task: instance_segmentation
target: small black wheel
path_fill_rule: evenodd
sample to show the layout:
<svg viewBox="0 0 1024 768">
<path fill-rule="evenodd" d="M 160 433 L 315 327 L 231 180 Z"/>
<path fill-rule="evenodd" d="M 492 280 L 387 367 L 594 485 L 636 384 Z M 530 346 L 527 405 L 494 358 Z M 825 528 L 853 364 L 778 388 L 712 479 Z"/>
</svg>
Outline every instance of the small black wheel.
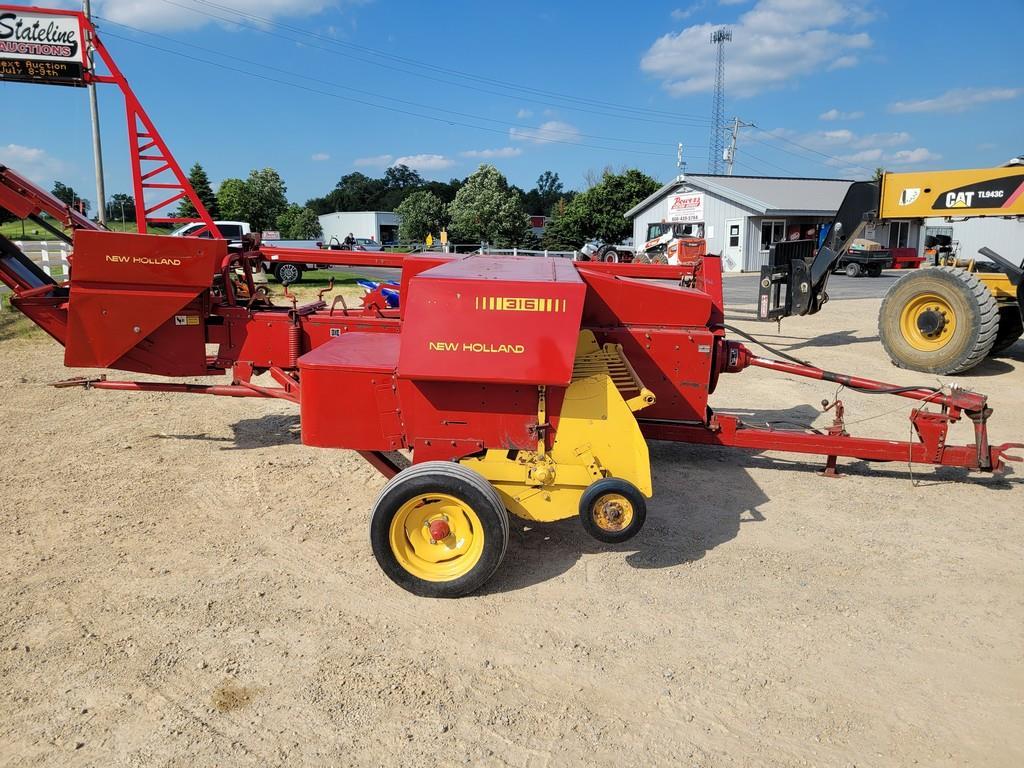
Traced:
<svg viewBox="0 0 1024 768">
<path fill-rule="evenodd" d="M 597 260 L 601 262 L 618 263 L 619 261 L 619 254 L 614 246 L 606 245 L 599 250 L 597 256 Z"/>
<path fill-rule="evenodd" d="M 860 264 L 854 262 L 850 262 L 845 267 L 845 274 L 850 277 L 857 277 L 861 275 L 862 271 Z"/>
<path fill-rule="evenodd" d="M 288 285 L 301 282 L 303 273 L 302 265 L 290 263 L 282 263 L 275 266 L 273 270 L 273 274 L 278 281 L 283 284 Z"/>
<path fill-rule="evenodd" d="M 883 274 L 883 269 L 881 265 L 872 265 L 868 268 L 867 273 L 869 277 L 879 277 Z"/>
<path fill-rule="evenodd" d="M 453 462 L 432 461 L 414 465 L 400 472 L 387 483 L 376 500 L 371 516 L 370 537 L 374 556 L 385 574 L 400 587 L 419 596 L 442 598 L 458 597 L 478 589 L 492 577 L 503 559 L 509 539 L 509 517 L 495 488 L 478 473 Z"/>
<path fill-rule="evenodd" d="M 605 543 L 615 544 L 625 542 L 637 534 L 643 526 L 646 518 L 646 503 L 644 497 L 634 485 L 624 480 L 616 478 L 605 478 L 590 485 L 584 492 L 580 501 L 579 515 L 584 528 L 592 537 Z"/>
</svg>

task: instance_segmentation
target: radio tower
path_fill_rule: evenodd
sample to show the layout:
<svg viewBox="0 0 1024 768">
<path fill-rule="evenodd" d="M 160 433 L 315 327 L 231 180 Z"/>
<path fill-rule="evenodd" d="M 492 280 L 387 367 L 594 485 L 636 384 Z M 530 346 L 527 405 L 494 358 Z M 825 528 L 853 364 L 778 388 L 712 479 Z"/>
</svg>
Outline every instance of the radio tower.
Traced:
<svg viewBox="0 0 1024 768">
<path fill-rule="evenodd" d="M 709 172 L 713 174 L 722 174 L 725 126 L 724 113 L 725 104 L 724 83 L 724 44 L 732 40 L 732 32 L 724 27 L 711 32 L 710 42 L 717 47 L 717 62 L 715 87 L 713 99 L 712 118 L 709 152 Z"/>
</svg>

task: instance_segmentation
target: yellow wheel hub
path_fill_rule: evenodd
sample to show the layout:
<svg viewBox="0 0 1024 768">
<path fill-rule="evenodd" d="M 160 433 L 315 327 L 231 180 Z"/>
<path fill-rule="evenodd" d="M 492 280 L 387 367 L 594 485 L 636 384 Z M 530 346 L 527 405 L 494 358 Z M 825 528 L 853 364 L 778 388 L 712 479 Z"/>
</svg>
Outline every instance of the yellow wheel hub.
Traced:
<svg viewBox="0 0 1024 768">
<path fill-rule="evenodd" d="M 905 340 L 916 350 L 928 352 L 938 350 L 947 344 L 955 333 L 957 324 L 955 311 L 946 299 L 936 294 L 929 293 L 916 296 L 905 305 L 900 316 L 900 329 Z"/>
<path fill-rule="evenodd" d="M 625 496 L 615 493 L 611 493 L 600 496 L 591 507 L 591 515 L 594 522 L 601 530 L 611 533 L 622 531 L 632 523 L 634 516 L 634 509 L 632 504 Z"/>
<path fill-rule="evenodd" d="M 392 551 L 402 568 L 417 578 L 433 582 L 454 580 L 470 572 L 480 560 L 484 544 L 484 534 L 480 519 L 470 506 L 456 497 L 445 494 L 422 494 L 414 497 L 401 506 L 392 519 L 389 532 L 389 540 Z"/>
</svg>

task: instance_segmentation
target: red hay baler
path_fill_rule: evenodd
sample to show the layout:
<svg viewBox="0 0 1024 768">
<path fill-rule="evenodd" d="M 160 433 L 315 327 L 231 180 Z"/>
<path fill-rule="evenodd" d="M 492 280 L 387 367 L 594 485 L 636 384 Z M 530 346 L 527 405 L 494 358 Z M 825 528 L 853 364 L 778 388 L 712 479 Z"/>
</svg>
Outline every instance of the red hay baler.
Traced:
<svg viewBox="0 0 1024 768">
<path fill-rule="evenodd" d="M 787 361 L 761 358 L 725 335 L 720 260 L 712 255 L 682 266 L 576 263 L 535 257 L 418 255 L 324 252 L 317 261 L 401 267 L 400 307 L 383 309 L 377 301 L 352 309 L 338 298 L 280 306 L 251 280 L 262 259 L 308 261 L 306 251 L 229 251 L 227 242 L 96 231 L 82 226 L 75 231 L 70 282 L 58 284 L 37 269 L 14 245 L 0 237 L 0 280 L 13 289 L 12 304 L 64 345 L 66 365 L 172 377 L 230 376 L 223 384 L 81 379 L 61 383 L 113 390 L 280 398 L 299 406 L 304 444 L 357 451 L 389 479 L 372 509 L 370 535 L 374 556 L 392 581 L 419 595 L 451 597 L 474 591 L 494 574 L 507 548 L 510 516 L 544 522 L 579 516 L 587 532 L 603 542 L 624 542 L 641 529 L 652 487 L 647 440 L 654 439 L 828 456 L 826 472 L 835 473 L 836 456 L 954 466 L 991 472 L 1001 469 L 1013 444 L 988 445 L 986 423 L 991 413 L 985 396 L 964 390 L 894 386 Z M 831 403 L 836 419 L 828 431 L 749 426 L 734 415 L 716 414 L 707 404 L 720 376 L 754 366 L 827 381 L 859 391 L 891 394 L 915 401 L 910 417 L 916 439 L 904 442 L 852 436 L 844 427 L 842 403 Z M 949 426 L 965 417 L 973 424 L 973 443 L 947 445 Z"/>
</svg>

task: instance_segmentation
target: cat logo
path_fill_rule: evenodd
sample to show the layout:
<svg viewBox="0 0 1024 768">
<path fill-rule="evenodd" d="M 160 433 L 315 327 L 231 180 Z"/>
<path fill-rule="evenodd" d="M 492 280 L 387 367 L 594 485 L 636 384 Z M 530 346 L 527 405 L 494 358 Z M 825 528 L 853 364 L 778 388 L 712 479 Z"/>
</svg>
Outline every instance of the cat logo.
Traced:
<svg viewBox="0 0 1024 768">
<path fill-rule="evenodd" d="M 900 206 L 908 206 L 915 202 L 918 198 L 921 192 L 921 188 L 908 188 L 903 190 L 900 196 L 899 203 Z"/>
<path fill-rule="evenodd" d="M 958 192 L 951 192 L 946 194 L 946 208 L 970 208 L 975 192 L 971 191 L 962 191 Z"/>
</svg>

